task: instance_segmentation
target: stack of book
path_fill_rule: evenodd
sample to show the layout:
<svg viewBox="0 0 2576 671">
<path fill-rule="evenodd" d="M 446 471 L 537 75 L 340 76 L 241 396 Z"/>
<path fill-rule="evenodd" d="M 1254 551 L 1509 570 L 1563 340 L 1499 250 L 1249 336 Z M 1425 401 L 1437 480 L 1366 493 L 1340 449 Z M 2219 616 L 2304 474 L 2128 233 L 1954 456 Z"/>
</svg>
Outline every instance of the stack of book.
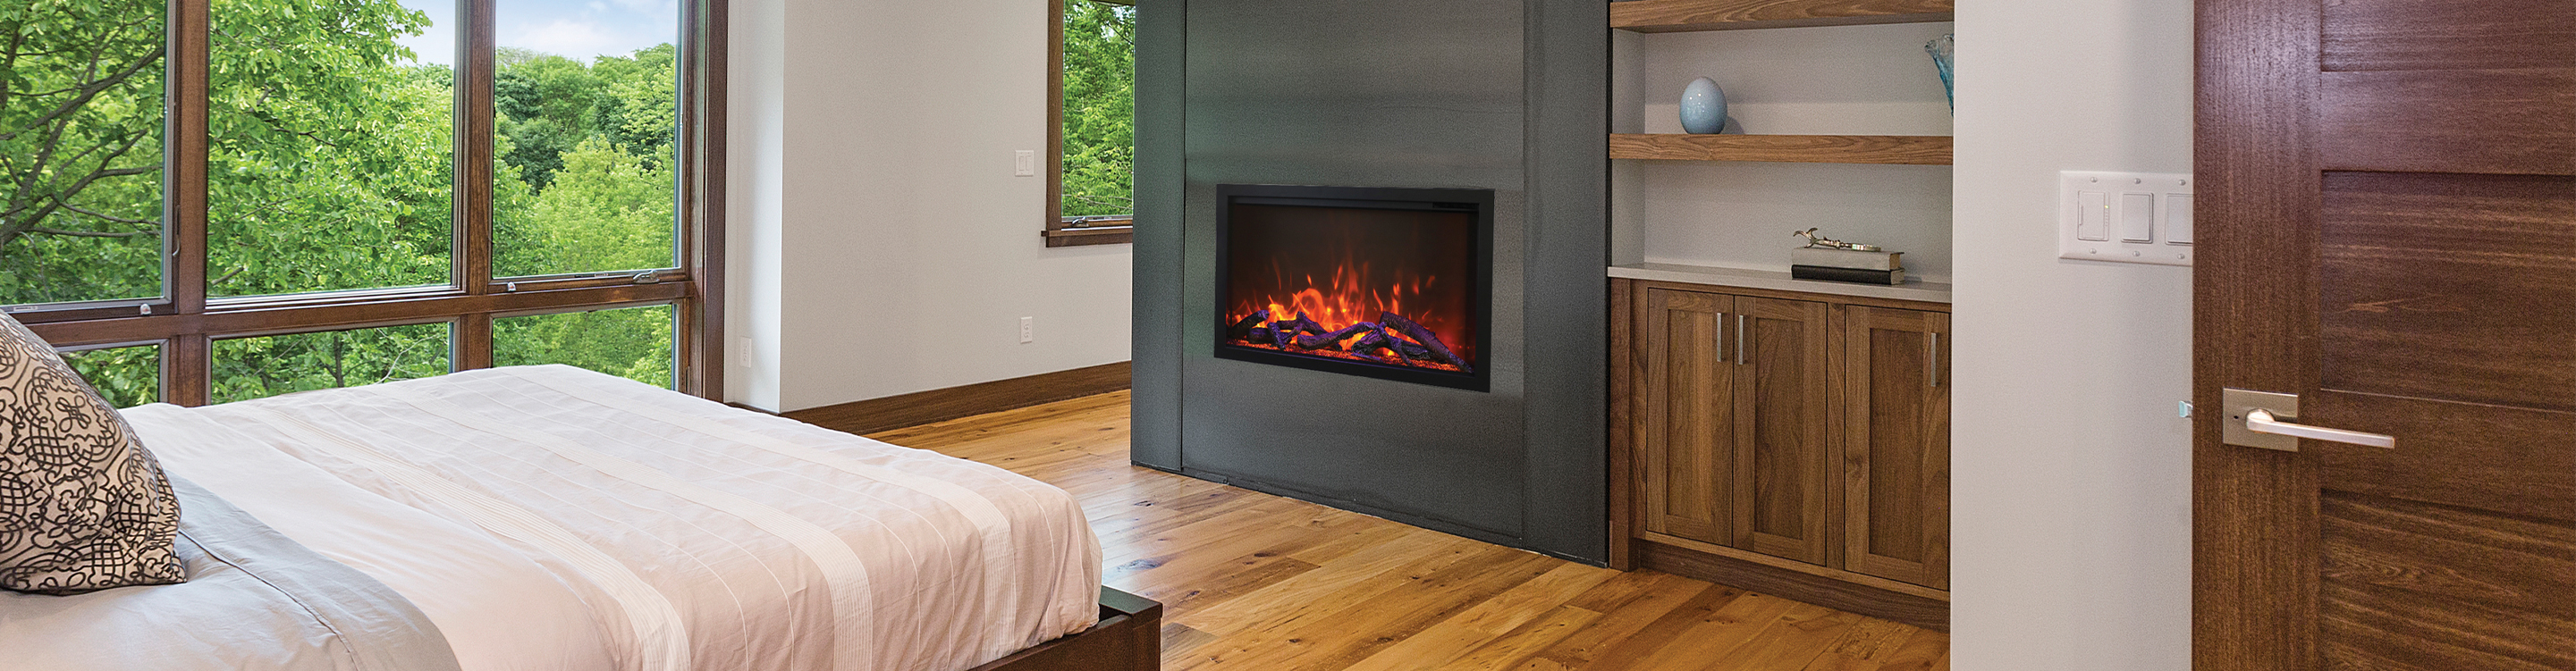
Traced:
<svg viewBox="0 0 2576 671">
<path fill-rule="evenodd" d="M 1860 251 L 1826 248 L 1807 247 L 1792 249 L 1792 278 L 1888 285 L 1904 284 L 1905 278 L 1901 263 L 1902 252 Z"/>
</svg>

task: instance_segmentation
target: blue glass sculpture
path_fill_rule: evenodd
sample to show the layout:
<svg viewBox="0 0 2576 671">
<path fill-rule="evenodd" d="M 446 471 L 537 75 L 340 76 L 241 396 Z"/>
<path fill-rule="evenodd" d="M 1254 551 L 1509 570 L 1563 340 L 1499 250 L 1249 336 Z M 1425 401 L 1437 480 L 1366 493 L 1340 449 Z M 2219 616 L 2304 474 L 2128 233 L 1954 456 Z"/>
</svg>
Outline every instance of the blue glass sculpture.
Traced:
<svg viewBox="0 0 2576 671">
<path fill-rule="evenodd" d="M 1955 89 L 1954 80 L 1955 34 L 1946 34 L 1927 43 L 1925 47 L 1933 59 L 1945 89 L 1945 94 L 1949 99 L 1950 107 L 1955 115 Z"/>
</svg>

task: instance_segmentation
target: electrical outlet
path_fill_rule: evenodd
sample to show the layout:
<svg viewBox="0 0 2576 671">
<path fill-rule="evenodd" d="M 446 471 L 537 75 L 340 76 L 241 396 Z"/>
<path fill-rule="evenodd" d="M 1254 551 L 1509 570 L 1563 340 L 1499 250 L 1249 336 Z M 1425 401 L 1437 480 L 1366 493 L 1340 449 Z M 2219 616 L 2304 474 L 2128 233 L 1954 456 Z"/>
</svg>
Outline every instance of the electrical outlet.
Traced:
<svg viewBox="0 0 2576 671">
<path fill-rule="evenodd" d="M 1022 344 L 1034 343 L 1034 317 L 1021 317 L 1019 324 L 1019 337 Z"/>
<path fill-rule="evenodd" d="M 1035 176 L 1037 164 L 1036 154 L 1035 150 L 1016 150 L 1015 155 L 1015 176 Z"/>
</svg>

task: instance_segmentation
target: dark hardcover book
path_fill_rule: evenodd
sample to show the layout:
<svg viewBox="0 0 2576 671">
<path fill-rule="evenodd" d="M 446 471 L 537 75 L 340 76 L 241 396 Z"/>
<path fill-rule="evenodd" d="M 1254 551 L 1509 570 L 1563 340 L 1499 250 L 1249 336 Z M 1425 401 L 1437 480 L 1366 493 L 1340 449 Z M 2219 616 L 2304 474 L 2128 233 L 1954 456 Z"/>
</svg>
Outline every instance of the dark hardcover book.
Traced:
<svg viewBox="0 0 2576 671">
<path fill-rule="evenodd" d="M 1873 270 L 1804 265 L 1792 265 L 1791 270 L 1792 277 L 1796 279 L 1819 280 L 1881 285 L 1896 285 L 1904 283 L 1904 269 L 1886 270 Z"/>
</svg>

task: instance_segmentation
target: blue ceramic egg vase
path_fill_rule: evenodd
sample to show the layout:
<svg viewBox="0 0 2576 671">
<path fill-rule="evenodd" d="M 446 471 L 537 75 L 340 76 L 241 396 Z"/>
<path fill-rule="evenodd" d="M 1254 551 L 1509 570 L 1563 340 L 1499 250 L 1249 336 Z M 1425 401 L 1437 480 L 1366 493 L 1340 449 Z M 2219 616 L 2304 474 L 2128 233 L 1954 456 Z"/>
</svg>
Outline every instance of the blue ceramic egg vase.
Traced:
<svg viewBox="0 0 2576 671">
<path fill-rule="evenodd" d="M 1701 76 L 1685 86 L 1680 105 L 1680 121 L 1685 132 L 1693 134 L 1717 134 L 1723 131 L 1727 118 L 1728 104 L 1723 90 L 1711 79 Z"/>
</svg>

